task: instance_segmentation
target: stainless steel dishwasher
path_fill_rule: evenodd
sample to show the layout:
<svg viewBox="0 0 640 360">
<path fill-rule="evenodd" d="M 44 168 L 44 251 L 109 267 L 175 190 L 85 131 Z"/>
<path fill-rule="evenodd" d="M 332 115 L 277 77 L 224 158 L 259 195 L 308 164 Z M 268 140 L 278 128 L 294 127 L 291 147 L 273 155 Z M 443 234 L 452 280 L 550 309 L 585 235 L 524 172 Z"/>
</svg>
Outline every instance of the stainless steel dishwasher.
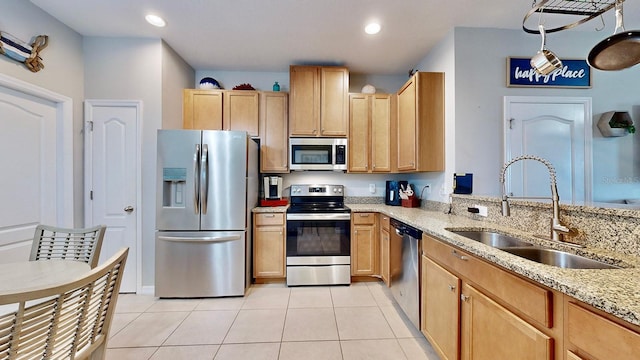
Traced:
<svg viewBox="0 0 640 360">
<path fill-rule="evenodd" d="M 396 254 L 396 259 L 391 259 L 391 268 L 392 272 L 390 289 L 394 298 L 411 322 L 415 325 L 417 329 L 420 329 L 420 298 L 419 285 L 420 258 L 419 254 L 422 231 L 392 218 L 391 217 L 390 224 L 393 229 L 393 233 L 391 236 L 391 253 Z"/>
</svg>

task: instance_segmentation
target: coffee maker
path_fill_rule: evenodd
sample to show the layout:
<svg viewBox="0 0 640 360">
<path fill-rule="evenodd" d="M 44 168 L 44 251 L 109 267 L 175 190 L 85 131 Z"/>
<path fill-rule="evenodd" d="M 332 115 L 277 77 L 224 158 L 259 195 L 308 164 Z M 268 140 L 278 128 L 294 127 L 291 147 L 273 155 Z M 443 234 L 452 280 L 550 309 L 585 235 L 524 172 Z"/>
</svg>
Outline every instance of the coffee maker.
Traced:
<svg viewBox="0 0 640 360">
<path fill-rule="evenodd" d="M 263 178 L 264 184 L 264 200 L 282 200 L 282 177 L 278 176 L 266 176 Z"/>
<path fill-rule="evenodd" d="M 385 194 L 385 205 L 401 206 L 401 199 L 399 193 L 401 189 L 406 189 L 408 185 L 408 181 L 386 181 Z"/>
</svg>

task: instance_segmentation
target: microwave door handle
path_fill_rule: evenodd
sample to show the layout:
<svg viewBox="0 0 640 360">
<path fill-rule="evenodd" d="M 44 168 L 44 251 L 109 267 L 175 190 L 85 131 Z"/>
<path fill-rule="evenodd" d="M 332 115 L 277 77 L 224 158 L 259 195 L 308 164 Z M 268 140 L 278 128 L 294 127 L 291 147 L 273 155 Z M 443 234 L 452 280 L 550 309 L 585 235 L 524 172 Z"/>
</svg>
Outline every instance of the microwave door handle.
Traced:
<svg viewBox="0 0 640 360">
<path fill-rule="evenodd" d="M 202 210 L 201 212 L 204 216 L 207 214 L 208 200 L 208 174 L 209 170 L 208 165 L 208 144 L 203 144 L 201 160 L 201 196 L 200 194 L 201 200 L 201 206 Z"/>
<path fill-rule="evenodd" d="M 199 215 L 200 209 L 199 207 L 200 203 L 199 193 L 200 185 L 200 154 L 201 156 L 200 144 L 195 144 L 195 150 L 193 162 L 194 168 L 194 213 Z"/>
</svg>

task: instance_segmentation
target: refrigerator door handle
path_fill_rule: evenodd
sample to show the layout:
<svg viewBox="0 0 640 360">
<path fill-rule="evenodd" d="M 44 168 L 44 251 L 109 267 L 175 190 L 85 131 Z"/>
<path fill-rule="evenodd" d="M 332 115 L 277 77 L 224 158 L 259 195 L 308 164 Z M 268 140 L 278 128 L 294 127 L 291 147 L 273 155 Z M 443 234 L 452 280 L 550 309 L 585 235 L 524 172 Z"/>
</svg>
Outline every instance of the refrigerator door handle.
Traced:
<svg viewBox="0 0 640 360">
<path fill-rule="evenodd" d="M 158 240 L 174 242 L 189 243 L 207 243 L 224 242 L 241 240 L 243 238 L 239 235 L 231 235 L 227 236 L 216 236 L 194 237 L 186 237 L 164 236 L 158 236 Z"/>
<path fill-rule="evenodd" d="M 201 166 L 201 196 L 200 194 L 201 200 L 201 205 L 202 211 L 200 212 L 204 215 L 208 214 L 207 213 L 208 197 L 208 171 L 209 173 L 208 164 L 208 145 L 204 143 L 202 147 Z"/>
<path fill-rule="evenodd" d="M 199 215 L 200 209 L 200 200 L 199 196 L 200 182 L 200 157 L 201 155 L 200 144 L 195 144 L 194 163 L 194 180 L 195 184 L 194 189 L 194 213 Z"/>
</svg>

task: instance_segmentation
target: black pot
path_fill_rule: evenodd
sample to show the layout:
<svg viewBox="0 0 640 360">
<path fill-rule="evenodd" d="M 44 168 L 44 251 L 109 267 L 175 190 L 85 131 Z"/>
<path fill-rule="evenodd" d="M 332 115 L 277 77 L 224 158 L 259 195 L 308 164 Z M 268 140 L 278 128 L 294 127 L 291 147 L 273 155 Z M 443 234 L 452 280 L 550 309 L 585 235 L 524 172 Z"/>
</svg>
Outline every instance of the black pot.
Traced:
<svg viewBox="0 0 640 360">
<path fill-rule="evenodd" d="M 616 0 L 616 28 L 613 35 L 605 39 L 596 45 L 590 52 L 587 59 L 590 66 L 600 70 L 620 70 L 625 69 L 640 63 L 640 31 L 624 31 L 622 7 L 622 1 Z M 618 33 L 619 28 L 622 32 Z"/>
</svg>

